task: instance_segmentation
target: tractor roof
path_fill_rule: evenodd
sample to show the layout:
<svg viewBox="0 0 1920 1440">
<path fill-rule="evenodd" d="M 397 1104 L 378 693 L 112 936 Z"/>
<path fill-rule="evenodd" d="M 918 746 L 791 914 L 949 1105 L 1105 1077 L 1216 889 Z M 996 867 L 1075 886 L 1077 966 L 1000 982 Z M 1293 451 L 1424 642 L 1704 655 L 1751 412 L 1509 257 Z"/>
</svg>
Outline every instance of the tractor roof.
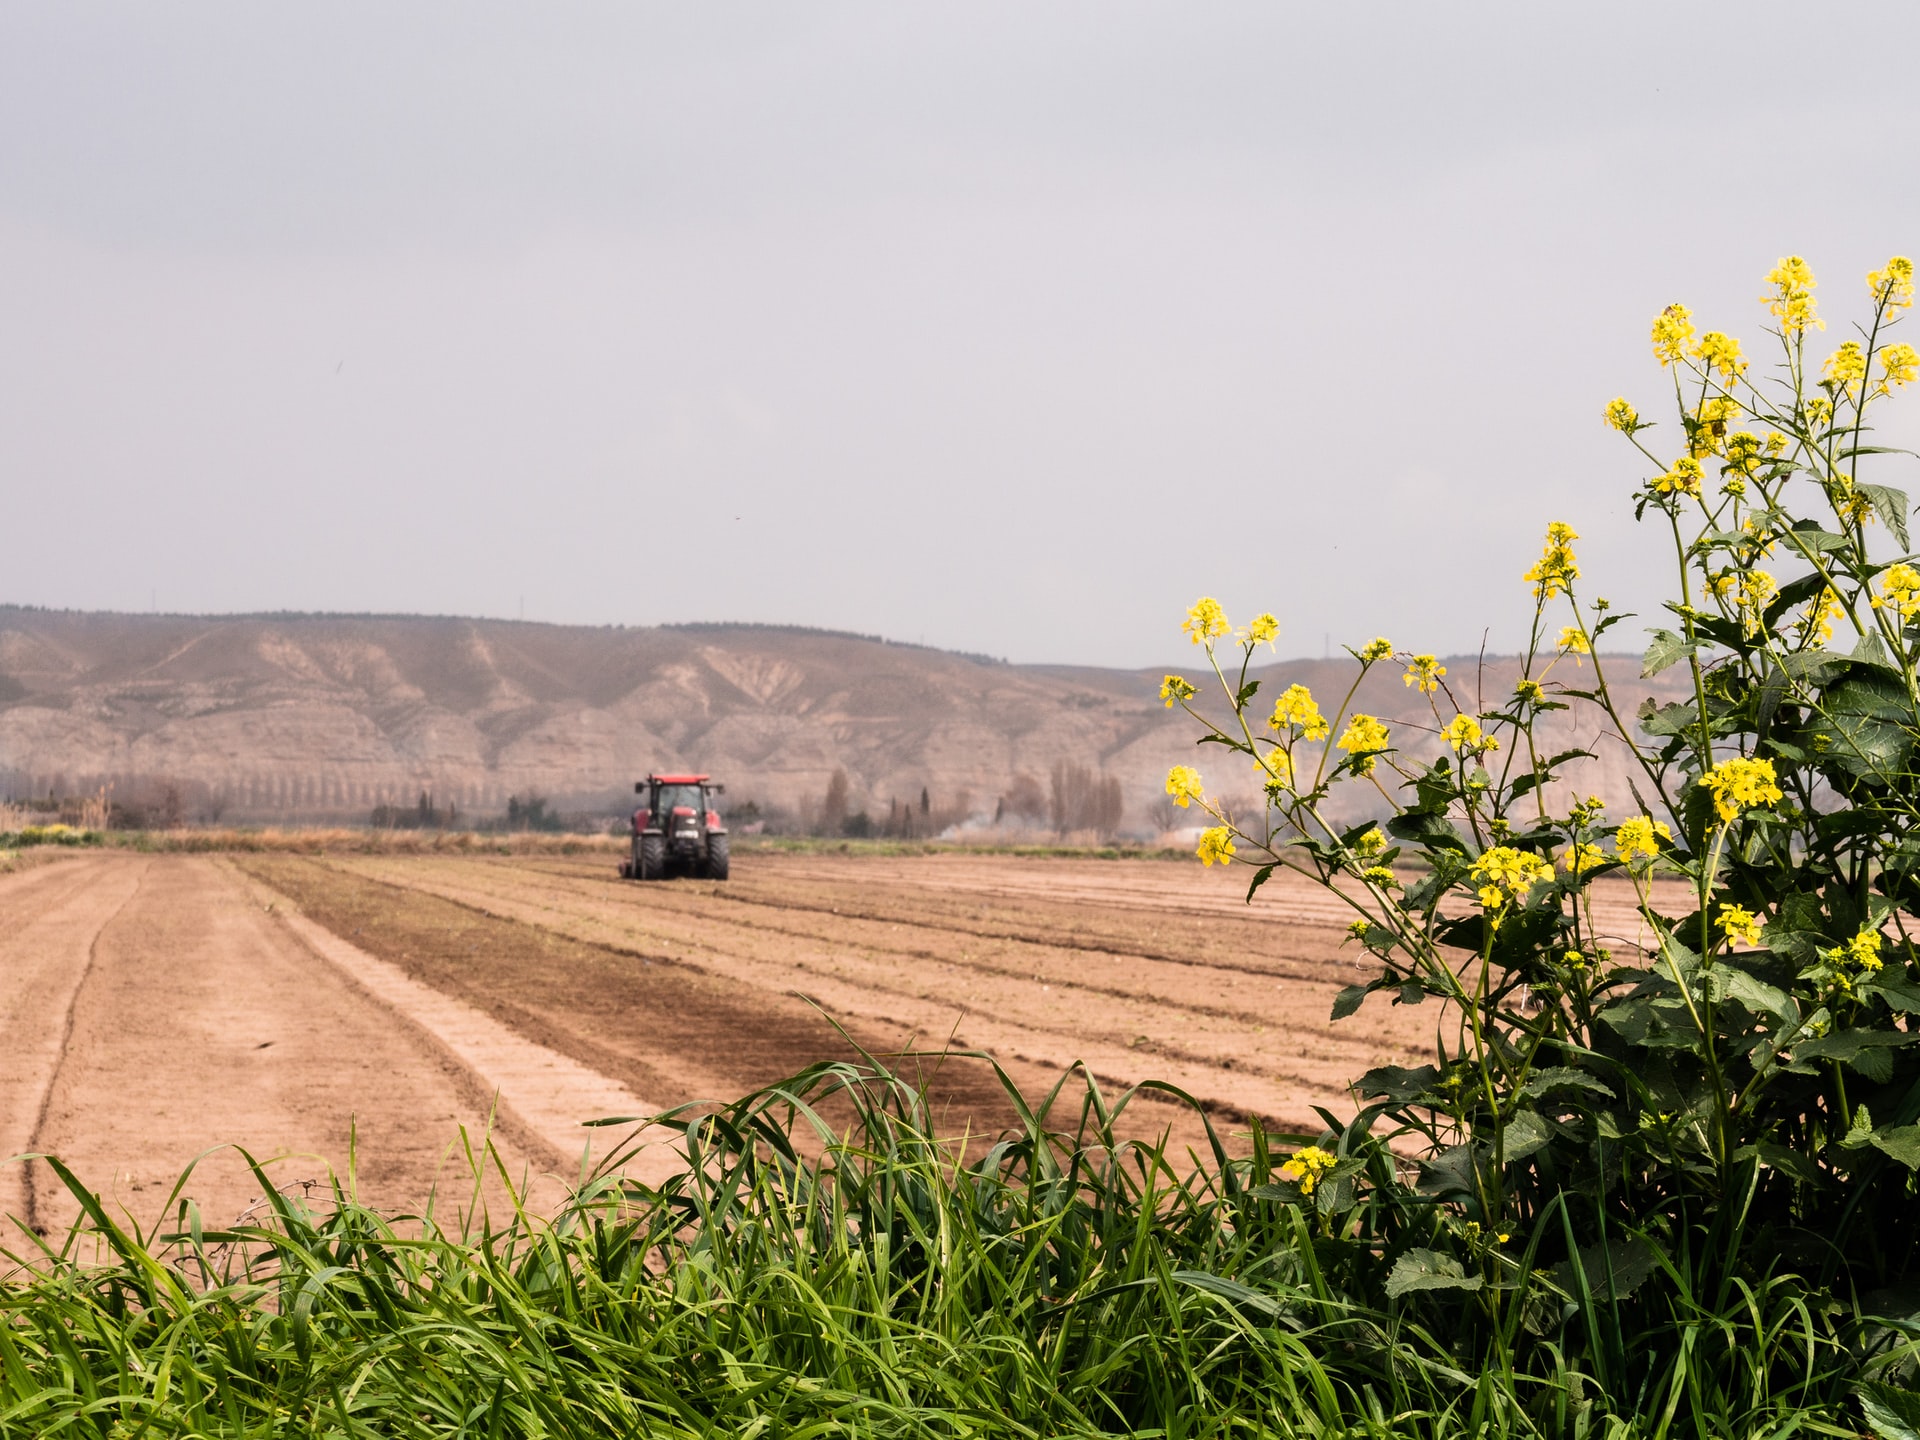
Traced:
<svg viewBox="0 0 1920 1440">
<path fill-rule="evenodd" d="M 710 776 L 706 774 L 653 774 L 648 777 L 650 781 L 663 784 L 696 784 L 708 781 Z"/>
</svg>

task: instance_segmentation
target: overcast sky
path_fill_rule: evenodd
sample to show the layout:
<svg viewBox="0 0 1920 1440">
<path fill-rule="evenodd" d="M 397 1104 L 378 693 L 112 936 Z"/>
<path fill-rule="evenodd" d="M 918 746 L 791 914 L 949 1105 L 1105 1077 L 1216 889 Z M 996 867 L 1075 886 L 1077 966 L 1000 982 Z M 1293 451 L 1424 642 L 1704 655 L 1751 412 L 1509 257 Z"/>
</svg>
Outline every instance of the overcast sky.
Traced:
<svg viewBox="0 0 1920 1440">
<path fill-rule="evenodd" d="M 1865 272 L 1894 252 L 1920 252 L 1918 6 L 1045 4 L 0 5 L 0 600 L 74 608 L 433 612 L 591 623 L 734 619 L 823 625 L 1028 660 L 1145 666 L 1180 656 L 1179 616 L 1199 592 L 1281 615 L 1284 654 L 1374 635 L 1445 652 L 1517 643 L 1529 603 L 1519 579 L 1549 518 L 1574 523 L 1594 588 L 1645 605 L 1660 554 L 1626 502 L 1641 472 L 1598 412 L 1618 392 L 1653 407 L 1662 389 L 1644 340 L 1653 312 L 1677 297 L 1759 349 L 1761 277 L 1779 254 L 1806 254 L 1832 319 L 1860 314 Z"/>
</svg>

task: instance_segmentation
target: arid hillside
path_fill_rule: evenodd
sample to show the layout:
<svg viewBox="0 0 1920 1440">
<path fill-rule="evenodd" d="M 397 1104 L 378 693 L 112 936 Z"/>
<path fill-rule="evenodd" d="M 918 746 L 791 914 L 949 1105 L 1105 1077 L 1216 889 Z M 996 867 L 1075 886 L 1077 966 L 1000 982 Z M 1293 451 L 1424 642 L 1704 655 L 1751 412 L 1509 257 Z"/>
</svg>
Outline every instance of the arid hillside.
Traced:
<svg viewBox="0 0 1920 1440">
<path fill-rule="evenodd" d="M 1078 765 L 1120 781 L 1126 831 L 1152 833 L 1171 819 L 1156 799 L 1168 764 L 1197 762 L 1224 793 L 1252 792 L 1211 748 L 1195 755 L 1191 722 L 1156 699 L 1160 672 L 1017 665 L 837 633 L 744 625 L 591 628 L 453 618 L 304 616 L 202 617 L 93 614 L 0 607 L 0 793 L 76 793 L 110 783 L 125 796 L 175 786 L 189 813 L 233 820 L 362 819 L 378 803 L 412 804 L 423 791 L 471 816 L 500 812 L 510 796 L 538 792 L 564 808 L 618 810 L 634 779 L 652 768 L 698 767 L 728 781 L 731 799 L 799 809 L 822 794 L 835 768 L 845 768 L 853 810 L 932 794 L 936 808 L 991 818 L 1007 798 L 1044 795 L 1056 764 Z M 1281 662 L 1260 672 L 1270 686 L 1301 680 L 1332 705 L 1352 674 L 1347 662 Z M 1417 720 L 1424 707 L 1393 670 L 1379 673 L 1356 703 L 1387 718 Z M 1628 799 L 1618 756 L 1605 753 L 1581 786 Z M 1514 662 L 1491 659 L 1478 683 L 1488 705 L 1511 689 Z M 1477 661 L 1451 660 L 1449 681 L 1471 705 Z M 1593 724 L 1559 716 L 1556 749 L 1592 738 Z M 1432 749 L 1433 737 L 1405 729 L 1399 739 L 1409 749 Z M 1625 660 L 1613 668 L 1624 680 L 1638 669 Z"/>
</svg>

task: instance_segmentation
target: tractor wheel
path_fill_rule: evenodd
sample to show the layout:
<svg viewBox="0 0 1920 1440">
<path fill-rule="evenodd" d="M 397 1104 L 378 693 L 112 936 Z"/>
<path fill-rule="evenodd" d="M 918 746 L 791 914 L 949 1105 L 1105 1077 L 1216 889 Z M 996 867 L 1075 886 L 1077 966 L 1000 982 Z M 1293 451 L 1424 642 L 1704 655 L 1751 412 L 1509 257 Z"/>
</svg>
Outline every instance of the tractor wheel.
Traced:
<svg viewBox="0 0 1920 1440">
<path fill-rule="evenodd" d="M 664 836 L 642 836 L 637 869 L 639 880 L 658 880 L 664 877 L 666 860 Z"/>
<path fill-rule="evenodd" d="M 729 847 L 728 836 L 722 833 L 708 835 L 706 871 L 707 878 L 715 880 L 727 880 L 729 873 Z"/>
</svg>

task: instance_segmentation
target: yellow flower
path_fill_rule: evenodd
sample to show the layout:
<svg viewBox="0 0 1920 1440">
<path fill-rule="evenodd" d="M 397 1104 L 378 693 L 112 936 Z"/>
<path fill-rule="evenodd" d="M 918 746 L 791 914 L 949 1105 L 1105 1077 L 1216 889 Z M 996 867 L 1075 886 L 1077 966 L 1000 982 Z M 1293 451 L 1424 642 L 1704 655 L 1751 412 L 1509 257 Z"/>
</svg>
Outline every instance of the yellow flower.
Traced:
<svg viewBox="0 0 1920 1440">
<path fill-rule="evenodd" d="M 1689 444 L 1690 455 L 1697 456 L 1719 453 L 1728 423 L 1738 418 L 1741 412 L 1738 403 L 1724 395 L 1704 400 L 1695 413 Z"/>
<path fill-rule="evenodd" d="M 1778 788 L 1773 762 L 1761 758 L 1733 756 L 1717 764 L 1702 777 L 1702 782 L 1712 792 L 1717 813 L 1723 822 L 1731 822 L 1745 809 L 1768 806 L 1783 799 L 1783 792 Z"/>
<path fill-rule="evenodd" d="M 1858 382 L 1866 374 L 1866 359 L 1859 340 L 1847 340 L 1826 361 L 1823 370 L 1823 382 L 1851 395 L 1857 393 Z"/>
<path fill-rule="evenodd" d="M 1718 918 L 1719 925 L 1728 940 L 1753 945 L 1760 943 L 1763 923 L 1761 918 L 1737 905 L 1728 904 L 1723 907 Z"/>
<path fill-rule="evenodd" d="M 1871 293 L 1876 305 L 1883 305 L 1890 311 L 1906 308 L 1912 305 L 1914 293 L 1913 262 L 1905 256 L 1892 256 L 1882 270 L 1869 273 L 1867 278 Z"/>
<path fill-rule="evenodd" d="M 1391 868 L 1383 866 L 1366 867 L 1362 872 L 1362 878 L 1375 884 L 1382 885 L 1398 884 L 1398 880 Z"/>
<path fill-rule="evenodd" d="M 1293 774 L 1291 760 L 1285 750 L 1276 746 L 1256 758 L 1256 769 L 1261 773 L 1263 785 L 1271 791 L 1284 789 L 1291 785 Z"/>
<path fill-rule="evenodd" d="M 1361 661 L 1371 663 L 1390 657 L 1393 651 L 1390 641 L 1383 637 L 1377 637 L 1361 648 L 1359 653 Z"/>
<path fill-rule="evenodd" d="M 1781 325 L 1782 332 L 1790 338 L 1797 337 L 1810 328 L 1825 328 L 1824 322 L 1816 317 L 1816 304 L 1812 292 L 1817 283 L 1806 261 L 1798 256 L 1782 257 L 1765 278 L 1770 291 L 1761 298 L 1767 302 L 1770 312 Z"/>
<path fill-rule="evenodd" d="M 1291 685 L 1277 698 L 1268 726 L 1275 731 L 1282 731 L 1289 727 L 1300 727 L 1304 740 L 1313 741 L 1324 739 L 1330 729 L 1308 688 L 1297 683 Z"/>
<path fill-rule="evenodd" d="M 1175 675 L 1166 675 L 1163 680 L 1159 693 L 1167 708 L 1171 708 L 1176 701 L 1183 701 L 1193 696 L 1196 692 L 1195 687 L 1182 677 Z"/>
<path fill-rule="evenodd" d="M 1599 845 L 1588 842 L 1578 842 L 1569 846 L 1562 856 L 1563 867 L 1569 874 L 1577 876 L 1593 870 L 1607 863 L 1607 858 Z"/>
<path fill-rule="evenodd" d="M 1703 471 L 1697 459 L 1686 455 L 1675 460 L 1668 472 L 1654 479 L 1651 484 L 1655 490 L 1663 494 L 1682 493 L 1695 497 L 1700 496 Z"/>
<path fill-rule="evenodd" d="M 1552 880 L 1553 864 L 1537 855 L 1505 844 L 1486 849 L 1471 868 L 1471 878 L 1483 882 L 1478 894 L 1484 907 L 1495 908 L 1511 899 L 1523 899 L 1538 881 Z"/>
<path fill-rule="evenodd" d="M 1562 629 L 1557 644 L 1562 652 L 1578 655 L 1591 654 L 1591 646 L 1587 636 L 1577 627 L 1569 626 Z"/>
<path fill-rule="evenodd" d="M 1576 558 L 1571 548 L 1571 541 L 1580 537 L 1568 524 L 1556 521 L 1549 525 L 1545 544 L 1541 558 L 1522 578 L 1535 586 L 1536 600 L 1543 602 L 1562 592 L 1570 592 L 1572 582 L 1580 573 Z"/>
<path fill-rule="evenodd" d="M 1437 657 L 1431 654 L 1414 655 L 1403 677 L 1403 683 L 1409 687 L 1416 686 L 1423 693 L 1432 693 L 1439 688 L 1440 678 L 1447 674 L 1446 667 L 1437 663 Z"/>
<path fill-rule="evenodd" d="M 1515 697 L 1526 705 L 1537 706 L 1543 703 L 1546 697 L 1544 687 L 1537 681 L 1530 679 L 1523 679 L 1516 683 L 1514 690 Z"/>
<path fill-rule="evenodd" d="M 1809 607 L 1800 624 L 1800 641 L 1804 645 L 1816 639 L 1823 645 L 1833 639 L 1834 621 L 1845 612 L 1841 600 L 1831 586 L 1826 586 L 1822 593 Z"/>
<path fill-rule="evenodd" d="M 1374 767 L 1374 756 L 1387 748 L 1389 741 L 1389 728 L 1373 716 L 1356 713 L 1350 717 L 1347 729 L 1337 743 L 1338 748 L 1348 751 L 1354 758 L 1353 770 L 1357 774 L 1371 774 Z"/>
<path fill-rule="evenodd" d="M 1365 858 L 1372 858 L 1383 853 L 1388 843 L 1385 835 L 1377 826 L 1371 828 L 1353 842 L 1352 847 L 1355 852 Z"/>
<path fill-rule="evenodd" d="M 1468 750 L 1485 751 L 1499 748 L 1497 739 L 1486 737 L 1475 719 L 1465 714 L 1457 714 L 1442 731 L 1442 736 L 1456 753 L 1465 754 Z"/>
<path fill-rule="evenodd" d="M 1754 477 L 1760 463 L 1762 443 L 1758 436 L 1749 431 L 1739 431 L 1727 437 L 1725 445 L 1726 464 L 1722 470 L 1723 482 L 1726 492 L 1733 495 L 1744 495 L 1746 488 L 1746 482 Z"/>
<path fill-rule="evenodd" d="M 1232 857 L 1236 852 L 1232 839 L 1232 833 L 1228 826 L 1218 825 L 1202 831 L 1195 854 L 1209 867 L 1217 862 L 1223 865 L 1231 863 Z"/>
<path fill-rule="evenodd" d="M 1337 1156 L 1317 1146 L 1309 1145 L 1296 1152 L 1278 1171 L 1279 1179 L 1297 1184 L 1303 1196 L 1311 1196 L 1322 1175 L 1337 1165 Z"/>
<path fill-rule="evenodd" d="M 1201 777 L 1197 771 L 1190 767 L 1176 765 L 1169 770 L 1166 782 L 1166 793 L 1173 797 L 1174 803 L 1182 808 L 1187 808 L 1193 800 L 1203 799 L 1203 787 Z"/>
<path fill-rule="evenodd" d="M 1880 952 L 1883 936 L 1877 931 L 1863 929 L 1850 940 L 1846 947 L 1847 956 L 1864 974 L 1874 974 L 1885 967 Z"/>
<path fill-rule="evenodd" d="M 1671 841 L 1671 831 L 1664 822 L 1642 815 L 1623 821 L 1615 831 L 1615 847 L 1620 858 L 1628 864 L 1639 858 L 1654 859 L 1660 854 L 1660 841 Z"/>
<path fill-rule="evenodd" d="M 1886 346 L 1879 354 L 1884 376 L 1879 388 L 1881 394 L 1889 393 L 1891 388 L 1907 385 L 1920 377 L 1920 352 L 1911 344 L 1901 342 Z"/>
<path fill-rule="evenodd" d="M 1827 425 L 1832 420 L 1833 408 L 1831 399 L 1825 396 L 1817 395 L 1807 398 L 1803 407 L 1807 423 L 1810 428 L 1818 429 Z"/>
<path fill-rule="evenodd" d="M 1883 595 L 1872 598 L 1871 607 L 1877 609 L 1889 607 L 1894 608 L 1904 621 L 1912 618 L 1920 609 L 1920 571 L 1905 562 L 1899 562 L 1887 568 L 1880 578 Z"/>
<path fill-rule="evenodd" d="M 1256 643 L 1271 643 L 1278 634 L 1279 626 L 1277 619 L 1273 614 L 1264 612 L 1254 618 L 1248 628 L 1247 635 L 1250 641 Z"/>
<path fill-rule="evenodd" d="M 1651 336 L 1654 353 L 1663 368 L 1684 358 L 1689 350 L 1695 332 L 1688 309 L 1676 301 L 1664 309 L 1654 320 Z"/>
<path fill-rule="evenodd" d="M 1764 453 L 1770 457 L 1776 457 L 1784 453 L 1786 446 L 1786 437 L 1778 432 L 1770 432 L 1766 438 L 1764 445 Z"/>
<path fill-rule="evenodd" d="M 1741 358 L 1740 341 L 1715 330 L 1701 336 L 1696 353 L 1706 366 L 1719 371 L 1723 382 L 1731 382 L 1747 369 L 1747 362 Z"/>
<path fill-rule="evenodd" d="M 1605 421 L 1609 427 L 1631 434 L 1638 426 L 1637 413 L 1632 405 L 1622 397 L 1609 401 L 1604 410 Z"/>
<path fill-rule="evenodd" d="M 1181 628 L 1195 644 L 1208 642 L 1215 637 L 1229 633 L 1231 628 L 1222 606 L 1212 597 L 1202 597 L 1188 610 L 1188 615 Z"/>
</svg>

